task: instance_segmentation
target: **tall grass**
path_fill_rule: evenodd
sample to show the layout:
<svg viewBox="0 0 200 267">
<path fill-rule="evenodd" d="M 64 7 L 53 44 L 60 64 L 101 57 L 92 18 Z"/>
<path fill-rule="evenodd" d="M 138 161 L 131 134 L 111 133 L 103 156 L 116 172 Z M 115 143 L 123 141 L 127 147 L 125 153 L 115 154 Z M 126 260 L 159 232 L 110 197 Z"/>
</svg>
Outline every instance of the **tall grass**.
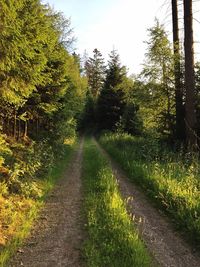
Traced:
<svg viewBox="0 0 200 267">
<path fill-rule="evenodd" d="M 100 137 L 100 142 L 103 146 L 110 154 L 122 167 L 127 173 L 130 179 L 140 185 L 144 190 L 158 205 L 166 210 L 178 227 L 184 230 L 186 236 L 198 246 L 200 246 L 200 167 L 199 160 L 194 156 L 187 154 L 175 153 L 160 145 L 156 142 L 151 140 L 151 142 L 142 138 L 135 138 L 129 135 L 123 134 L 108 134 Z"/>
<path fill-rule="evenodd" d="M 63 157 L 56 161 L 54 166 L 51 169 L 45 179 L 35 179 L 36 188 L 39 190 L 37 197 L 33 198 L 17 195 L 10 195 L 6 193 L 6 186 L 2 183 L 0 186 L 0 267 L 4 267 L 7 266 L 9 260 L 12 255 L 16 252 L 19 247 L 23 242 L 30 232 L 33 222 L 37 217 L 42 206 L 50 190 L 52 190 L 57 180 L 61 177 L 67 166 L 70 161 L 71 156 L 75 146 L 68 146 L 65 151 Z"/>
<path fill-rule="evenodd" d="M 141 242 L 129 216 L 126 211 L 125 205 L 120 196 L 118 189 L 117 183 L 113 176 L 111 169 L 106 161 L 92 142 L 89 139 L 85 144 L 84 148 L 83 171 L 83 177 L 85 193 L 85 200 L 84 204 L 87 220 L 88 239 L 85 245 L 85 254 L 87 262 L 87 266 L 92 267 L 101 267 L 105 266 L 114 267 L 128 267 L 132 266 L 137 267 L 141 267 L 150 266 L 150 258 L 142 242 Z"/>
</svg>

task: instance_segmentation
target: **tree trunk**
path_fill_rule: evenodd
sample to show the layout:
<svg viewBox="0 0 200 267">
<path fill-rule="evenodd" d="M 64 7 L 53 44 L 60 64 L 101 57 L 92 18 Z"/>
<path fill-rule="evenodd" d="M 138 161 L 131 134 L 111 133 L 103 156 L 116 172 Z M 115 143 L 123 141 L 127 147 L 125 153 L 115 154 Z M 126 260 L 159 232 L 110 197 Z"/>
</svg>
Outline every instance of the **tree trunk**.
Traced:
<svg viewBox="0 0 200 267">
<path fill-rule="evenodd" d="M 38 137 L 39 133 L 39 118 L 37 118 L 36 121 L 36 134 Z"/>
<path fill-rule="evenodd" d="M 19 118 L 18 125 L 18 140 L 22 139 L 21 138 L 21 120 Z"/>
<path fill-rule="evenodd" d="M 27 137 L 28 127 L 28 121 L 27 120 L 23 123 L 25 123 L 24 126 L 24 137 L 23 135 L 24 138 Z"/>
<path fill-rule="evenodd" d="M 185 138 L 184 116 L 183 101 L 183 86 L 181 80 L 181 75 L 180 52 L 179 36 L 178 15 L 178 0 L 172 0 L 172 13 L 173 33 L 173 37 L 174 57 L 174 66 L 175 86 L 175 95 L 176 115 L 176 136 L 177 140 L 183 141 Z"/>
<path fill-rule="evenodd" d="M 13 137 L 16 138 L 17 124 L 16 111 L 15 109 L 14 111 L 14 119 L 13 132 Z"/>
<path fill-rule="evenodd" d="M 192 0 L 184 0 L 184 29 L 185 39 L 184 43 L 185 49 L 185 77 L 186 99 L 185 109 L 186 115 L 185 114 L 186 129 L 186 137 L 188 146 L 192 147 L 196 146 L 197 141 L 196 139 L 195 128 L 196 124 L 195 103 L 195 85 L 194 64 L 194 58 L 193 37 L 193 23 L 192 4 Z"/>
<path fill-rule="evenodd" d="M 8 116 L 7 121 L 7 135 L 10 136 L 10 118 Z"/>
</svg>

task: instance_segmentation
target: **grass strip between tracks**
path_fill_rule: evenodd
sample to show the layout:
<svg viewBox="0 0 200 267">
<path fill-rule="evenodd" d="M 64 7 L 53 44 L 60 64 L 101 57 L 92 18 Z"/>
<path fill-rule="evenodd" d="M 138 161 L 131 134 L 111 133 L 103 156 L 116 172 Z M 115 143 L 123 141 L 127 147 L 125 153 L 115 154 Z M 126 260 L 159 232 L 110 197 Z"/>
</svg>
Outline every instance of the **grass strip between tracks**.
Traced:
<svg viewBox="0 0 200 267">
<path fill-rule="evenodd" d="M 151 266 L 151 259 L 143 243 L 139 237 L 136 229 L 127 212 L 123 201 L 118 190 L 118 186 L 111 169 L 108 163 L 93 142 L 89 138 L 85 143 L 84 147 L 83 170 L 83 176 L 85 196 L 84 206 L 87 219 L 88 240 L 86 241 L 84 250 L 88 266 L 93 267 L 99 266 L 100 267 L 106 266 L 115 267 L 119 266 L 128 267 L 132 266 L 137 267 L 142 267 Z"/>
</svg>

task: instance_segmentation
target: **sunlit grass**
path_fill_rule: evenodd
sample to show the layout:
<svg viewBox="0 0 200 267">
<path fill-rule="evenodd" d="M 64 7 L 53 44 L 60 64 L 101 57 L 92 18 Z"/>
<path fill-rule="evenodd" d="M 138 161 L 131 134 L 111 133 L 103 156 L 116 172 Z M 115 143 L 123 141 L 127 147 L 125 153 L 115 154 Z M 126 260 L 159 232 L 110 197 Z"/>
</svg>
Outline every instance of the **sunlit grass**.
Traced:
<svg viewBox="0 0 200 267">
<path fill-rule="evenodd" d="M 129 266 L 140 267 L 150 266 L 151 261 L 144 245 L 140 239 L 136 230 L 133 226 L 133 223 L 126 211 L 125 205 L 119 194 L 117 183 L 108 164 L 96 147 L 91 141 L 87 141 L 84 148 L 83 175 L 85 194 L 85 201 L 84 203 L 87 220 L 88 239 L 85 246 L 85 254 L 87 262 L 87 266 L 92 267 L 101 267 L 105 266 L 114 267 L 131 267 Z"/>
<path fill-rule="evenodd" d="M 23 242 L 30 232 L 33 222 L 37 217 L 42 206 L 48 194 L 53 188 L 56 182 L 62 175 L 66 167 L 70 160 L 72 152 L 74 148 L 73 146 L 69 147 L 66 149 L 64 157 L 56 162 L 54 166 L 48 174 L 45 179 L 35 179 L 34 183 L 36 184 L 38 192 L 38 196 L 34 198 L 27 197 L 11 194 L 13 195 L 8 194 L 5 183 L 0 183 L 0 266 L 3 267 L 7 266 L 7 263 L 10 258 L 17 250 L 17 249 Z"/>
<path fill-rule="evenodd" d="M 127 173 L 130 179 L 140 185 L 149 196 L 161 207 L 165 209 L 174 221 L 177 226 L 185 231 L 186 237 L 188 237 L 199 246 L 200 244 L 200 165 L 197 158 L 191 155 L 183 155 L 179 153 L 174 153 L 159 145 L 158 143 L 149 141 L 141 138 L 135 138 L 125 134 L 109 134 L 100 138 L 100 142 L 116 161 L 119 162 L 122 167 Z"/>
</svg>

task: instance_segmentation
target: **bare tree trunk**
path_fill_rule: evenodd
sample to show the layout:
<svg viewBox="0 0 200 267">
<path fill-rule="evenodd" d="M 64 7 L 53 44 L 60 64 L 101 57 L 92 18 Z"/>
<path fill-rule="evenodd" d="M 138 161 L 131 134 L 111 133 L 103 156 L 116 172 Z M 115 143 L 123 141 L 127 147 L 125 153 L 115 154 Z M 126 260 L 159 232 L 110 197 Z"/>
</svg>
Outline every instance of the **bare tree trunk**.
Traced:
<svg viewBox="0 0 200 267">
<path fill-rule="evenodd" d="M 7 135 L 10 136 L 10 118 L 8 116 L 7 121 Z"/>
<path fill-rule="evenodd" d="M 16 138 L 17 124 L 16 111 L 15 109 L 14 111 L 14 119 L 13 132 L 13 137 Z"/>
<path fill-rule="evenodd" d="M 192 0 L 184 0 L 184 25 L 185 41 L 184 46 L 185 44 L 185 79 L 186 95 L 186 99 L 185 110 L 186 114 L 185 118 L 186 124 L 186 132 L 187 144 L 190 146 L 195 146 L 197 142 L 196 138 L 195 129 L 196 123 L 195 102 L 195 85 L 194 64 L 194 58 L 193 37 L 193 23 L 192 4 Z"/>
<path fill-rule="evenodd" d="M 178 18 L 178 0 L 172 0 L 172 12 L 173 32 L 173 36 L 174 56 L 174 66 L 175 86 L 175 94 L 176 114 L 176 138 L 182 142 L 185 138 L 184 116 L 183 101 L 183 86 L 181 80 L 181 74 L 180 53 L 179 33 Z"/>
<path fill-rule="evenodd" d="M 18 140 L 22 139 L 21 138 L 21 120 L 19 118 L 18 125 Z"/>
<path fill-rule="evenodd" d="M 24 137 L 23 135 L 24 138 L 27 137 L 28 127 L 28 123 L 27 119 L 24 123 Z"/>
<path fill-rule="evenodd" d="M 36 121 L 36 134 L 38 137 L 39 131 L 39 118 L 37 118 Z"/>
</svg>

